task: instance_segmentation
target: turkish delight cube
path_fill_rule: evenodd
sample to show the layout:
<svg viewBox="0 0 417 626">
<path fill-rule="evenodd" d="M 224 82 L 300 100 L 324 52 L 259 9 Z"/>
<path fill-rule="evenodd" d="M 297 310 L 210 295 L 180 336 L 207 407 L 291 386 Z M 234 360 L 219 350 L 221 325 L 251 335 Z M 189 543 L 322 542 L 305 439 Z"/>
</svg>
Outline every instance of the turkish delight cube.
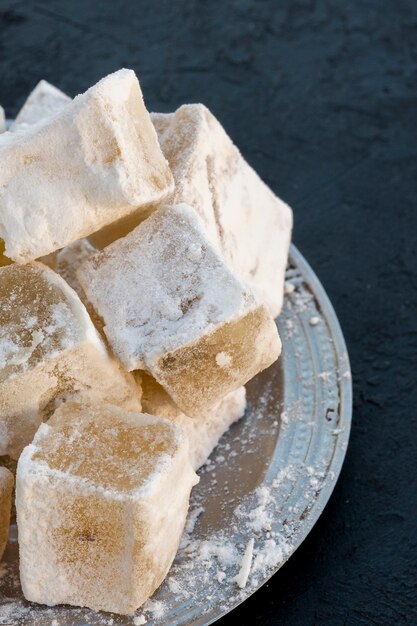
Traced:
<svg viewBox="0 0 417 626">
<path fill-rule="evenodd" d="M 197 211 L 203 220 L 210 238 L 241 278 L 249 284 L 261 302 L 265 303 L 274 318 L 282 308 L 284 279 L 292 228 L 292 210 L 272 192 L 245 160 L 219 122 L 203 104 L 182 105 L 174 114 L 151 114 L 151 118 L 157 131 L 160 145 L 170 165 L 175 181 L 175 190 L 171 200 L 174 203 L 187 203 Z"/>
<path fill-rule="evenodd" d="M 129 371 L 143 369 L 151 373 L 166 390 L 180 409 L 189 416 L 200 415 L 220 402 L 227 394 L 243 385 L 255 375 L 273 363 L 279 356 L 281 345 L 276 327 L 265 306 L 257 301 L 250 289 L 236 276 L 207 238 L 203 223 L 194 210 L 185 204 L 160 208 L 128 235 L 87 260 L 79 268 L 78 277 L 90 301 L 104 322 L 104 331 L 115 354 Z"/>
<path fill-rule="evenodd" d="M 156 133 L 144 104 L 139 84 L 134 72 L 130 70 L 120 70 L 103 79 L 85 93 L 75 98 L 58 113 L 40 123 L 0 135 L 0 237 L 5 241 L 5 256 L 22 263 L 48 254 L 134 212 L 148 209 L 150 204 L 161 201 L 173 190 L 172 174 L 159 146 Z"/>
<path fill-rule="evenodd" d="M 19 460 L 17 472 L 16 502 L 19 539 L 21 583 L 26 599 L 51 606 L 62 603 L 129 615 L 150 596 L 164 579 L 177 550 L 187 514 L 190 490 L 199 481 L 189 462 L 187 439 L 173 422 L 153 416 L 136 413 L 127 413 L 112 405 L 67 402 L 59 407 L 47 424 L 41 425 L 32 444 L 25 448 Z"/>
<path fill-rule="evenodd" d="M 122 370 L 116 360 L 111 358 L 90 319 L 84 306 L 76 294 L 61 277 L 44 265 L 35 262 L 25 265 L 12 264 L 0 270 L 0 454 L 17 458 L 24 446 L 30 442 L 41 421 L 48 418 L 57 400 L 69 394 L 84 390 L 92 390 L 103 398 L 132 410 L 140 410 L 140 392 L 132 376 Z"/>
</svg>

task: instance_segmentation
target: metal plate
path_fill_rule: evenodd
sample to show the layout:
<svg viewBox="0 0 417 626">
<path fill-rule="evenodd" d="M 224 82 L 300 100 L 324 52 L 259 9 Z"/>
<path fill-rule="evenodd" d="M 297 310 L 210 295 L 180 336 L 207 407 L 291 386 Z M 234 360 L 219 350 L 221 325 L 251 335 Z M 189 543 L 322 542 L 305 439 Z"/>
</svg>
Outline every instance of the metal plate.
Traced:
<svg viewBox="0 0 417 626">
<path fill-rule="evenodd" d="M 291 286 L 278 325 L 283 344 L 283 354 L 278 362 L 248 385 L 248 409 L 245 417 L 224 436 L 211 461 L 201 472 L 201 482 L 193 491 L 188 526 L 175 562 L 165 582 L 149 602 L 133 617 L 94 613 L 88 610 L 66 607 L 49 608 L 28 603 L 22 599 L 18 574 L 18 551 L 15 526 L 11 530 L 10 540 L 2 567 L 0 583 L 0 624 L 18 624 L 39 626 L 157 624 L 167 626 L 204 626 L 212 623 L 242 602 L 268 580 L 283 564 L 302 542 L 320 515 L 334 487 L 343 462 L 348 442 L 351 418 L 351 377 L 344 339 L 332 306 L 315 274 L 299 252 L 292 245 L 287 280 Z M 240 589 L 235 580 L 245 547 L 254 539 L 253 559 L 246 588 Z"/>
</svg>

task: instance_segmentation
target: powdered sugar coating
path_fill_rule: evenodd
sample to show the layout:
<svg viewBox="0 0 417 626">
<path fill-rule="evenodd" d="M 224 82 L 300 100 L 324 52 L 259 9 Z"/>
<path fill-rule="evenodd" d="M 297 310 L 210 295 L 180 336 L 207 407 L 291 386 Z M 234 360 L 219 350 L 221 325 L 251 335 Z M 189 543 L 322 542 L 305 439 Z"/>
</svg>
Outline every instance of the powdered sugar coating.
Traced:
<svg viewBox="0 0 417 626">
<path fill-rule="evenodd" d="M 244 159 L 218 121 L 204 105 L 200 104 L 182 105 L 174 114 L 152 113 L 151 118 L 157 131 L 162 150 L 169 163 L 175 179 L 175 189 L 172 201 L 176 203 L 184 202 L 190 205 L 198 212 L 204 223 L 211 241 L 215 244 L 240 277 L 249 284 L 260 301 L 265 303 L 273 317 L 277 316 L 282 307 L 284 278 L 292 227 L 292 211 L 285 203 L 275 196 Z"/>
<path fill-rule="evenodd" d="M 163 200 L 172 190 L 172 175 L 160 149 L 154 128 L 145 107 L 137 78 L 132 70 L 120 70 L 103 79 L 85 93 L 77 97 L 60 112 L 51 118 L 27 128 L 6 133 L 0 137 L 0 236 L 6 242 L 6 256 L 18 261 L 23 262 L 48 254 L 152 203 Z"/>
</svg>

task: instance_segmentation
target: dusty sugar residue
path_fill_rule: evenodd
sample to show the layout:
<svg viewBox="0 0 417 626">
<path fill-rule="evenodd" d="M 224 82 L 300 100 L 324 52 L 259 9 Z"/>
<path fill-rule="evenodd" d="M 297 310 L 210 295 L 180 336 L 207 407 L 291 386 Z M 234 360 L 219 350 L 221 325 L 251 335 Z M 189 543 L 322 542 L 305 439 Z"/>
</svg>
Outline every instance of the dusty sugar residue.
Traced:
<svg viewBox="0 0 417 626">
<path fill-rule="evenodd" d="M 291 282 L 288 280 L 286 280 L 284 284 L 284 293 L 285 295 L 289 295 L 294 292 L 295 288 L 295 285 Z"/>
<path fill-rule="evenodd" d="M 232 363 L 232 358 L 228 353 L 224 352 L 219 352 L 216 356 L 216 362 L 219 367 L 223 368 L 227 368 L 231 367 Z"/>
<path fill-rule="evenodd" d="M 235 580 L 240 589 L 245 589 L 249 576 L 252 564 L 253 553 L 254 543 L 254 538 L 251 538 L 248 543 L 240 564 L 240 569 L 238 574 Z"/>
</svg>

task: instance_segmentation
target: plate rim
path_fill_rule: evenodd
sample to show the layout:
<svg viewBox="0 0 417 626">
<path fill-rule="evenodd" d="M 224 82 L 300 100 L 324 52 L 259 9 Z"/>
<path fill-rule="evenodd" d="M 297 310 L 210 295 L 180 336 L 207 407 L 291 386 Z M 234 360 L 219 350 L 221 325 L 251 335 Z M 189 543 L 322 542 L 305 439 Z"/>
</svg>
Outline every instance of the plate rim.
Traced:
<svg viewBox="0 0 417 626">
<path fill-rule="evenodd" d="M 329 501 L 335 489 L 340 476 L 346 455 L 350 437 L 353 409 L 353 398 L 352 379 L 350 361 L 346 343 L 336 312 L 328 295 L 317 275 L 307 260 L 293 242 L 289 247 L 288 264 L 294 263 L 300 270 L 304 281 L 307 284 L 319 311 L 323 316 L 331 332 L 335 354 L 339 364 L 342 357 L 344 372 L 348 375 L 338 378 L 337 382 L 339 393 L 339 421 L 343 422 L 344 428 L 335 447 L 335 453 L 333 458 L 332 469 L 334 473 L 334 480 L 326 482 L 317 501 L 313 514 L 308 516 L 300 534 L 300 540 L 285 560 L 276 566 L 262 581 L 257 587 L 253 588 L 243 600 L 239 600 L 228 606 L 225 612 L 204 622 L 204 626 L 210 626 L 226 616 L 260 590 L 288 561 L 303 543 L 321 516 Z"/>
</svg>

